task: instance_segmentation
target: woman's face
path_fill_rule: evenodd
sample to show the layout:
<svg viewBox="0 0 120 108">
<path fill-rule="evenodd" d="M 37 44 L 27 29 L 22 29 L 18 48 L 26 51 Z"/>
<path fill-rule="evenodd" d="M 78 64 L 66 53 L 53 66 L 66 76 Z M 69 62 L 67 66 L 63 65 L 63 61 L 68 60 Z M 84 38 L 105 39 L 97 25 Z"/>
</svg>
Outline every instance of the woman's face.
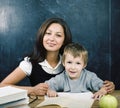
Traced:
<svg viewBox="0 0 120 108">
<path fill-rule="evenodd" d="M 65 37 L 64 33 L 64 29 L 63 28 L 60 24 L 56 23 L 54 23 L 50 25 L 46 31 L 44 36 L 43 39 L 43 45 L 47 51 L 54 52 L 59 51 L 64 42 Z"/>
</svg>

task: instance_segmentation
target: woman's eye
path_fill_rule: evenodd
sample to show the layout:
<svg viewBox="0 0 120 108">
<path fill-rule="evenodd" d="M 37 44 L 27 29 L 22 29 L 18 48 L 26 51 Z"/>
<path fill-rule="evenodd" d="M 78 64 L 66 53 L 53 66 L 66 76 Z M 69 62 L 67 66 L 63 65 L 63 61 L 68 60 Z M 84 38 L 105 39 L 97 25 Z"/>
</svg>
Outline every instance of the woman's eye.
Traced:
<svg viewBox="0 0 120 108">
<path fill-rule="evenodd" d="M 55 36 L 60 37 L 62 36 L 58 34 Z"/>
<path fill-rule="evenodd" d="M 44 33 L 49 35 L 52 34 L 48 32 Z"/>
</svg>

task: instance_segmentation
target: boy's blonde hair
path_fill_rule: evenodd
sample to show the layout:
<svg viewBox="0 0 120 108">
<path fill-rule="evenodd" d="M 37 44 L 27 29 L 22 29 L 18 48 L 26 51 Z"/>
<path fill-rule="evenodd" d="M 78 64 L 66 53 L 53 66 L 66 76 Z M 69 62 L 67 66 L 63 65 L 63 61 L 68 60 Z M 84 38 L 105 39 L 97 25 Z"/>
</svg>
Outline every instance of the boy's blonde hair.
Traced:
<svg viewBox="0 0 120 108">
<path fill-rule="evenodd" d="M 88 52 L 85 48 L 85 47 L 77 43 L 70 43 L 72 44 L 68 44 L 64 49 L 62 60 L 63 64 L 64 63 L 66 56 L 68 53 L 72 55 L 74 57 L 82 57 L 83 60 L 85 65 L 87 65 L 88 59 Z"/>
</svg>

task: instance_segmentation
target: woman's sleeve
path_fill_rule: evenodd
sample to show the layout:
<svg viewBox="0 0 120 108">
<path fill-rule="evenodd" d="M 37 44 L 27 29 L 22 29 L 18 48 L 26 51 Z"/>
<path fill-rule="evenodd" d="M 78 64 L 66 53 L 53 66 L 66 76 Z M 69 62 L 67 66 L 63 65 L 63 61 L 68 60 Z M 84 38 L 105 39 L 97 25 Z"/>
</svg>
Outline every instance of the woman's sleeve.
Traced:
<svg viewBox="0 0 120 108">
<path fill-rule="evenodd" d="M 32 66 L 31 62 L 30 62 L 28 57 L 25 57 L 23 61 L 20 62 L 19 67 L 20 68 L 24 71 L 27 76 L 29 76 L 30 75 L 32 70 Z"/>
</svg>

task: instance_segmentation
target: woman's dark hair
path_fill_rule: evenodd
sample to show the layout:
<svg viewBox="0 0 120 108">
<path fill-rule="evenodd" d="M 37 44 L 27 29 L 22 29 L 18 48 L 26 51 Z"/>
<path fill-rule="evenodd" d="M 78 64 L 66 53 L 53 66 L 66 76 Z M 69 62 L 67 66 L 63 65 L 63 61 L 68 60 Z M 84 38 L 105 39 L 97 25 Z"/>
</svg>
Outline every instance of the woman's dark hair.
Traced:
<svg viewBox="0 0 120 108">
<path fill-rule="evenodd" d="M 66 45 L 72 42 L 72 35 L 70 30 L 68 26 L 64 20 L 60 18 L 51 18 L 47 20 L 41 25 L 41 26 L 38 31 L 36 41 L 33 52 L 32 53 L 29 57 L 30 57 L 30 61 L 33 63 L 36 63 L 41 62 L 45 59 L 46 55 L 46 50 L 43 45 L 43 38 L 45 33 L 47 29 L 52 23 L 56 23 L 60 24 L 63 28 L 64 30 L 65 38 L 64 43 L 60 49 L 59 53 L 62 54 L 63 54 L 63 50 Z"/>
</svg>

